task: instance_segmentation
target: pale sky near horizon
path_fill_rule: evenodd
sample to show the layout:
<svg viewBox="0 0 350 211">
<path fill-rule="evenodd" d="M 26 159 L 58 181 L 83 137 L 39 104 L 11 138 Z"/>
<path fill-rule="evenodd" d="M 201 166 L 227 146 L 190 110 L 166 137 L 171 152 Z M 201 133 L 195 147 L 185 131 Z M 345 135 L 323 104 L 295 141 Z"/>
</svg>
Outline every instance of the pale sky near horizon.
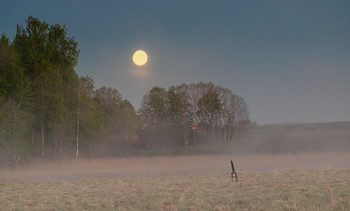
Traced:
<svg viewBox="0 0 350 211">
<path fill-rule="evenodd" d="M 90 1 L 85 0 L 65 1 L 22 0 L 6 1 L 0 0 L 0 34 L 4 33 L 12 39 L 16 32 L 16 24 L 25 25 L 25 19 L 31 15 L 49 23 L 65 24 L 68 29 L 68 36 L 74 36 L 78 42 L 81 53 L 76 71 L 82 75 L 90 75 L 94 79 L 96 88 L 104 86 L 116 88 L 124 98 L 132 102 L 135 108 L 139 108 L 142 96 L 154 86 L 167 87 L 183 83 L 211 82 L 229 89 L 246 100 L 250 110 L 251 119 L 259 124 L 269 124 L 289 122 L 311 122 L 350 121 L 350 1 L 346 0 L 327 1 L 321 0 L 275 0 L 207 1 L 203 0 L 183 1 L 150 0 L 146 1 Z M 132 53 L 138 49 L 144 49 L 150 58 L 146 66 L 136 67 L 131 61 Z"/>
</svg>

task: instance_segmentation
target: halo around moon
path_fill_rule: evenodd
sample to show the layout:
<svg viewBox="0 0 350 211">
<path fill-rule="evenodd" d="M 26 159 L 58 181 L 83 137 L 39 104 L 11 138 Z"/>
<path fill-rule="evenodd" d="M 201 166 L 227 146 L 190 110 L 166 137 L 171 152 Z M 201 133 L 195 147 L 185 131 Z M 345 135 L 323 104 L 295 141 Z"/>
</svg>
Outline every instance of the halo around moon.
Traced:
<svg viewBox="0 0 350 211">
<path fill-rule="evenodd" d="M 148 59 L 148 56 L 146 52 L 142 50 L 138 50 L 135 52 L 134 53 L 132 57 L 133 62 L 138 66 L 142 66 L 146 64 Z"/>
</svg>

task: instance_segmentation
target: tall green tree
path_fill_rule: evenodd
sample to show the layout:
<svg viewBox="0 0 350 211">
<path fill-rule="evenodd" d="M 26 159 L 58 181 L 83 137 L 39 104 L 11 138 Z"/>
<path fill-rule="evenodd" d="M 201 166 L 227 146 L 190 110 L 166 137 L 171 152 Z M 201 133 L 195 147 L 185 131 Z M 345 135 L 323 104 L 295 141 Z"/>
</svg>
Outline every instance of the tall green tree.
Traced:
<svg viewBox="0 0 350 211">
<path fill-rule="evenodd" d="M 103 111 L 101 107 L 94 101 L 93 97 L 95 92 L 94 89 L 94 82 L 92 78 L 88 76 L 80 76 L 79 79 L 78 98 L 77 96 L 78 103 L 76 115 L 76 150 L 75 157 L 78 158 L 80 154 L 80 145 L 83 144 L 90 150 L 91 150 L 94 144 L 92 139 L 97 139 L 97 136 L 102 136 L 105 131 L 105 116 Z"/>
<path fill-rule="evenodd" d="M 219 116 L 222 109 L 222 106 L 219 99 L 219 95 L 214 89 L 210 89 L 199 99 L 198 104 L 199 111 L 198 109 L 197 114 L 201 120 L 201 122 L 204 128 L 202 129 L 206 130 L 206 137 L 208 140 L 209 136 L 210 136 L 214 135 L 215 129 L 215 128 L 218 124 Z"/>
<path fill-rule="evenodd" d="M 118 90 L 108 87 L 103 87 L 99 89 L 97 89 L 94 93 L 94 98 L 95 102 L 99 105 L 104 112 L 105 114 L 105 127 L 106 127 L 110 130 L 111 130 L 115 129 L 113 125 L 115 125 L 114 121 L 116 121 L 119 110 L 119 108 L 123 101 L 122 97 Z"/>
<path fill-rule="evenodd" d="M 139 113 L 140 111 L 141 118 L 144 125 L 144 127 L 149 127 L 158 128 L 160 129 L 165 127 L 167 122 L 167 93 L 165 89 L 160 87 L 154 86 L 143 98 L 142 103 Z"/>
<path fill-rule="evenodd" d="M 81 109 L 83 104 L 83 108 L 85 107 L 89 107 L 89 105 L 93 102 L 89 99 L 91 99 L 93 92 L 94 87 L 94 83 L 91 77 L 85 76 L 86 77 L 82 76 L 78 79 L 79 86 L 78 84 L 78 104 L 77 108 L 76 127 L 76 151 L 75 158 L 77 159 L 79 156 L 79 145 L 80 127 Z"/>
<path fill-rule="evenodd" d="M 141 135 L 141 141 L 146 144 L 147 147 L 160 146 L 168 146 L 173 144 L 174 137 L 171 137 L 169 133 L 169 128 L 167 98 L 168 95 L 166 90 L 163 88 L 155 86 L 147 93 L 143 96 L 141 108 L 139 110 L 139 114 L 141 118 L 142 125 L 141 126 L 142 130 Z"/>
<path fill-rule="evenodd" d="M 177 129 L 182 135 L 182 137 L 184 141 L 184 145 L 188 147 L 189 141 L 189 126 L 192 122 L 193 116 L 191 113 L 191 107 L 188 90 L 188 86 L 185 84 L 180 84 L 182 85 L 172 86 L 168 88 L 168 97 L 167 102 L 168 100 L 167 111 L 169 120 L 169 124 Z"/>
<path fill-rule="evenodd" d="M 21 60 L 26 73 L 32 82 L 32 87 L 35 94 L 34 96 L 35 108 L 36 123 L 39 123 L 41 142 L 41 155 L 45 156 L 45 143 L 46 137 L 45 133 L 50 133 L 54 138 L 57 135 L 58 127 L 68 117 L 63 115 L 67 110 L 69 114 L 68 105 L 72 105 L 72 99 L 68 103 L 65 97 L 69 93 L 73 93 L 76 86 L 77 76 L 74 70 L 78 60 L 79 51 L 77 48 L 78 45 L 74 38 L 67 37 L 67 30 L 65 26 L 56 25 L 52 25 L 31 16 L 26 21 L 26 28 L 18 24 L 17 31 L 14 41 L 17 50 L 21 56 Z"/>
<path fill-rule="evenodd" d="M 25 144 L 24 135 L 27 131 L 27 124 L 31 121 L 32 117 L 31 110 L 32 112 L 32 92 L 29 79 L 24 73 L 24 70 L 21 66 L 20 59 L 15 49 L 7 37 L 3 35 L 0 40 L 0 87 L 1 95 L 0 99 L 1 103 L 0 114 L 1 127 L 0 131 L 2 132 L 3 142 L 7 143 L 12 146 L 12 153 L 15 155 L 20 154 L 17 146 L 22 145 L 22 152 Z M 8 111 L 7 115 L 4 109 Z"/>
<path fill-rule="evenodd" d="M 137 132 L 140 127 L 140 119 L 138 115 L 136 113 L 134 108 L 130 102 L 128 100 L 124 99 L 122 103 L 120 104 L 117 115 L 112 126 L 114 126 L 114 131 L 118 131 L 127 142 L 130 141 L 137 141 L 137 135 L 136 137 Z"/>
<path fill-rule="evenodd" d="M 140 125 L 138 116 L 136 115 L 135 110 L 131 103 L 127 100 L 124 100 L 118 90 L 108 87 L 103 87 L 96 90 L 94 96 L 95 101 L 100 107 L 103 111 L 105 120 L 104 122 L 107 134 L 115 137 L 119 140 L 124 140 L 128 141 L 131 139 L 135 139 L 135 135 Z"/>
</svg>

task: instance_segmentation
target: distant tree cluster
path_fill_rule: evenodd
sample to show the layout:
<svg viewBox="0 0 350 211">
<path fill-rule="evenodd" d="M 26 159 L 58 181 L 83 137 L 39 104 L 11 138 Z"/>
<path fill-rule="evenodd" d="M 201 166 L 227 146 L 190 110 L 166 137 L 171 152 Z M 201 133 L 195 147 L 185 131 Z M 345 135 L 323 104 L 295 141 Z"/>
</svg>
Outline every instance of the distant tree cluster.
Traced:
<svg viewBox="0 0 350 211">
<path fill-rule="evenodd" d="M 66 26 L 52 25 L 30 16 L 26 21 L 26 27 L 18 25 L 16 34 L 12 41 L 3 34 L 0 39 L 0 160 L 6 160 L 11 159 L 17 162 L 19 158 L 42 157 L 59 158 L 65 155 L 78 158 L 81 154 L 88 157 L 99 146 L 108 146 L 117 147 L 119 142 L 133 142 L 142 147 L 183 146 L 212 141 L 230 141 L 234 140 L 242 127 L 249 122 L 248 108 L 243 98 L 234 94 L 229 90 L 211 83 L 185 84 L 170 87 L 166 89 L 159 87 L 153 87 L 143 98 L 138 114 L 130 102 L 124 99 L 116 89 L 104 87 L 95 90 L 93 78 L 86 76 L 79 76 L 74 69 L 78 62 L 79 53 L 77 41 L 73 38 L 68 37 Z M 112 140 L 113 144 L 107 145 L 105 140 Z"/>
<path fill-rule="evenodd" d="M 78 44 L 74 38 L 68 38 L 66 26 L 52 25 L 30 16 L 26 21 L 26 27 L 18 25 L 16 34 L 12 43 L 7 36 L 2 35 L 0 40 L 0 156 L 20 156 L 24 157 L 39 156 L 47 156 L 54 157 L 62 155 L 64 151 L 68 154 L 79 156 L 80 143 L 85 149 L 93 148 L 100 136 L 112 133 L 117 133 L 125 139 L 135 133 L 138 127 L 138 118 L 132 105 L 121 97 L 120 93 L 115 89 L 104 87 L 94 90 L 94 82 L 91 77 L 85 76 L 79 77 L 74 69 L 77 64 L 79 55 Z"/>
<path fill-rule="evenodd" d="M 235 140 L 241 128 L 250 122 L 247 104 L 243 98 L 233 94 L 231 90 L 209 83 L 200 82 L 196 84 L 183 84 L 176 86 L 172 86 L 166 89 L 159 87 L 153 87 L 149 92 L 144 95 L 139 113 L 141 118 L 142 126 L 140 141 L 148 147 L 157 146 L 171 146 L 180 145 L 187 146 L 190 144 L 218 141 L 230 141 Z"/>
</svg>

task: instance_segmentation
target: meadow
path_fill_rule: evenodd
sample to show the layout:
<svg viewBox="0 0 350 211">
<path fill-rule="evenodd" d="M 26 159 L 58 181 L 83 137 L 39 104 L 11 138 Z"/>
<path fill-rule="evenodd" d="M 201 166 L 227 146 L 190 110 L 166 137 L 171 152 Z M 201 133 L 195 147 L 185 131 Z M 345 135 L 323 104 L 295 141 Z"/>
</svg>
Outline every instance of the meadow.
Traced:
<svg viewBox="0 0 350 211">
<path fill-rule="evenodd" d="M 239 182 L 233 182 L 228 174 L 216 174 L 185 176 L 142 178 L 120 178 L 70 181 L 31 183 L 6 183 L 0 184 L 0 210 L 350 210 L 350 169 L 324 169 L 322 170 L 289 170 L 266 172 L 255 172 L 239 171 Z"/>
<path fill-rule="evenodd" d="M 102 149 L 96 149 L 96 158 L 87 158 L 59 160 L 32 160 L 15 167 L 0 166 L 0 210 L 350 210 L 350 123 L 338 122 L 322 124 L 292 124 L 254 127 L 249 130 L 235 143 L 220 142 L 181 147 L 158 149 L 138 149 L 131 145 L 113 143 L 114 139 Z M 239 181 L 235 183 L 230 177 L 230 159 L 234 162 Z M 105 156 L 97 158 L 100 154 Z"/>
<path fill-rule="evenodd" d="M 350 153 L 345 152 L 319 153 L 232 155 L 174 156 L 136 157 L 101 159 L 81 159 L 77 161 L 53 162 L 40 162 L 16 168 L 0 170 L 0 210 L 350 210 Z M 230 160 L 234 161 L 239 178 L 237 183 L 230 178 Z"/>
</svg>

